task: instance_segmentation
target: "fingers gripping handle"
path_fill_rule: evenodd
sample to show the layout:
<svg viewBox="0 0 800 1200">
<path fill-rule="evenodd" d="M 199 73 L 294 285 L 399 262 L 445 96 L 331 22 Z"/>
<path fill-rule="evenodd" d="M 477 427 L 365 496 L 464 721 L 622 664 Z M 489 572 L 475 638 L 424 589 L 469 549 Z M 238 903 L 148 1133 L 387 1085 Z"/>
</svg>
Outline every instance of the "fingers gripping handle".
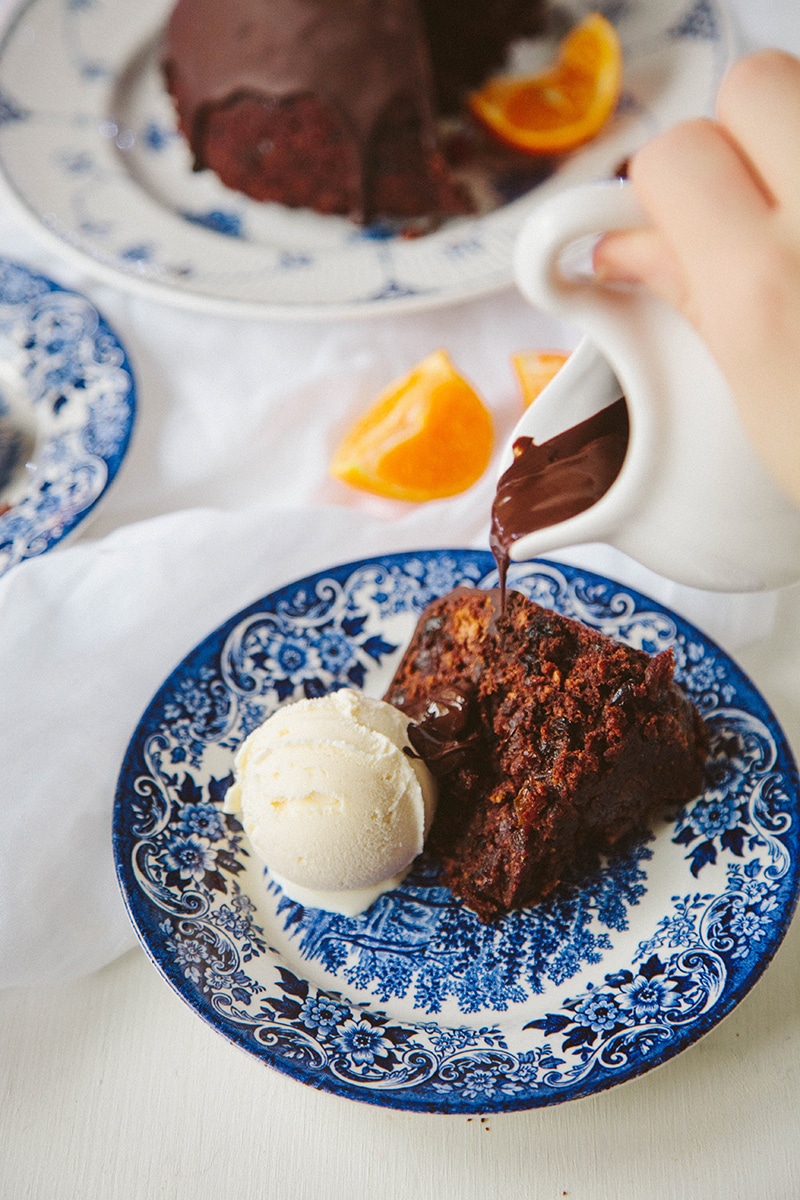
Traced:
<svg viewBox="0 0 800 1200">
<path fill-rule="evenodd" d="M 514 268 L 516 281 L 524 296 L 538 308 L 561 316 L 574 317 L 584 309 L 584 300 L 591 300 L 592 308 L 598 304 L 598 283 L 592 276 L 567 274 L 563 262 L 566 252 L 580 240 L 601 235 L 608 232 L 638 227 L 647 222 L 628 182 L 615 180 L 579 186 L 549 198 L 537 206 L 527 219 L 519 235 L 514 252 Z"/>
</svg>

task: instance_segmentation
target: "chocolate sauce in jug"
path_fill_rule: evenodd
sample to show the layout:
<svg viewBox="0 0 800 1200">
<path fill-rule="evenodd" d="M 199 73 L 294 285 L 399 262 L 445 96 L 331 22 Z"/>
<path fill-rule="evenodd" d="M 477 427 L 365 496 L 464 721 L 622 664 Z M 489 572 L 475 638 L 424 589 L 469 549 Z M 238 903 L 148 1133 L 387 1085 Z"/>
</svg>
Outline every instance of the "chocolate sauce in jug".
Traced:
<svg viewBox="0 0 800 1200">
<path fill-rule="evenodd" d="M 623 397 L 586 420 L 541 444 L 523 436 L 514 443 L 514 461 L 499 481 L 492 509 L 490 546 L 498 566 L 501 596 L 504 600 L 511 545 L 520 537 L 563 521 L 588 509 L 607 492 L 619 473 L 627 451 L 629 427 L 627 406 Z"/>
</svg>

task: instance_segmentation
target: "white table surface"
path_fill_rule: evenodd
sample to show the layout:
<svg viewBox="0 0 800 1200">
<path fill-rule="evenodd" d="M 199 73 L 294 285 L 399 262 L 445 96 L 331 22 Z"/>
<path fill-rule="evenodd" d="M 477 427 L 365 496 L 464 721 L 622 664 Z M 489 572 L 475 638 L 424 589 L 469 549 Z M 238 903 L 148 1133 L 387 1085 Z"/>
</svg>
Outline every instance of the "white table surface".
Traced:
<svg viewBox="0 0 800 1200">
<path fill-rule="evenodd" d="M 654 1072 L 595 1097 L 542 1110 L 488 1117 L 424 1116 L 374 1108 L 322 1094 L 272 1071 L 211 1032 L 162 980 L 140 949 L 133 949 L 98 972 L 67 984 L 0 991 L 0 1195 L 9 1200 L 215 1198 L 464 1200 L 475 1198 L 603 1200 L 607 1198 L 788 1200 L 800 1194 L 800 930 L 796 919 L 766 975 L 726 1020 L 692 1048 Z M 177 369 L 170 333 L 188 318 L 124 296 L 65 265 L 9 213 L 0 217 L 0 252 L 12 254 L 87 292 L 112 319 L 135 353 L 142 403 L 165 406 Z M 299 362 L 327 339 L 363 339 L 364 348 L 401 340 L 404 353 L 425 353 L 440 335 L 471 344 L 476 363 L 491 345 L 493 321 L 511 326 L 518 315 L 513 298 L 466 304 L 454 313 L 379 321 L 349 329 L 264 326 L 263 338 L 291 341 Z M 800 588 L 782 592 L 770 636 L 742 647 L 736 654 L 774 709 L 797 753 L 800 747 Z M 800 8 L 795 0 L 736 0 L 743 27 L 753 44 L 779 44 L 800 54 Z M 201 369 L 220 373 L 220 385 L 235 385 L 236 372 L 211 358 Z M 213 347 L 224 331 L 214 317 L 200 316 Z M 128 490 L 131 520 L 149 512 Z M 462 333 L 481 328 L 480 347 Z M 254 367 L 240 363 L 243 381 Z M 147 336 L 158 325 L 163 337 Z"/>
</svg>

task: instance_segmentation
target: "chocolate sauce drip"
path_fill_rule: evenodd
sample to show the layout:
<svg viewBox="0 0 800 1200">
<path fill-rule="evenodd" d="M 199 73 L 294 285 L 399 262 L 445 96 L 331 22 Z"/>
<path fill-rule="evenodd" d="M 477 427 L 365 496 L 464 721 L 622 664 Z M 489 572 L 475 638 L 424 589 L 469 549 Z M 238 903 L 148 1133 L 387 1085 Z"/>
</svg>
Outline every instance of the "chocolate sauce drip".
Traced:
<svg viewBox="0 0 800 1200">
<path fill-rule="evenodd" d="M 474 692 L 470 685 L 465 682 L 458 687 L 444 687 L 426 700 L 414 705 L 403 706 L 403 710 L 410 719 L 408 737 L 414 752 L 423 760 L 434 776 L 441 777 L 461 766 L 480 736 L 475 723 Z"/>
<path fill-rule="evenodd" d="M 511 545 L 520 537 L 563 521 L 588 509 L 606 493 L 618 475 L 627 451 L 629 428 L 627 406 L 623 397 L 593 416 L 540 445 L 529 438 L 518 438 L 514 445 L 514 461 L 499 481 L 492 509 L 490 546 L 497 563 L 502 604 L 504 604 Z"/>
</svg>

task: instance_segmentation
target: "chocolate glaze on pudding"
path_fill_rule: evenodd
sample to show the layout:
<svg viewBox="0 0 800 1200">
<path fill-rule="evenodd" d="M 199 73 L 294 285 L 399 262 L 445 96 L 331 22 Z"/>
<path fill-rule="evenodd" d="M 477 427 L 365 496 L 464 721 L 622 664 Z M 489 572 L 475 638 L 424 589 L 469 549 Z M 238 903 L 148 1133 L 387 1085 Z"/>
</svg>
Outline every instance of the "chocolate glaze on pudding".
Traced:
<svg viewBox="0 0 800 1200">
<path fill-rule="evenodd" d="M 511 545 L 522 536 L 561 522 L 588 509 L 606 493 L 618 475 L 627 451 L 629 427 L 627 406 L 623 397 L 595 415 L 540 445 L 525 436 L 514 443 L 514 461 L 499 481 L 492 509 L 490 545 L 498 566 L 501 596 L 504 600 Z"/>
<path fill-rule="evenodd" d="M 471 208 L 468 198 L 451 178 L 438 148 L 432 72 L 420 13 L 414 0 L 238 0 L 233 5 L 217 0 L 178 0 L 168 20 L 162 50 L 162 66 L 178 113 L 180 126 L 193 150 L 195 170 L 211 167 L 225 184 L 261 201 L 276 201 L 369 220 L 382 215 L 408 216 L 426 212 L 463 213 Z"/>
<path fill-rule="evenodd" d="M 424 52 L 419 15 L 412 3 L 402 0 L 372 6 L 374 17 L 366 21 L 364 0 L 338 0 L 335 5 L 299 0 L 239 0 L 233 11 L 216 0 L 193 0 L 175 5 L 166 28 L 163 56 L 168 79 L 174 74 L 180 85 L 182 118 L 193 143 L 210 106 L 228 103 L 241 94 L 268 95 L 272 103 L 295 96 L 322 95 L 345 113 L 358 138 L 364 145 L 385 107 L 398 94 L 421 96 L 420 107 L 431 138 L 433 114 L 430 104 L 430 67 Z M 367 47 L 370 53 L 369 64 L 378 63 L 378 69 L 365 69 Z"/>
<path fill-rule="evenodd" d="M 408 738 L 415 754 L 424 761 L 434 776 L 443 777 L 462 766 L 473 749 L 479 737 L 477 726 L 474 688 L 466 680 L 457 684 L 446 684 L 428 696 L 403 708 L 411 723 L 408 729 Z"/>
</svg>

